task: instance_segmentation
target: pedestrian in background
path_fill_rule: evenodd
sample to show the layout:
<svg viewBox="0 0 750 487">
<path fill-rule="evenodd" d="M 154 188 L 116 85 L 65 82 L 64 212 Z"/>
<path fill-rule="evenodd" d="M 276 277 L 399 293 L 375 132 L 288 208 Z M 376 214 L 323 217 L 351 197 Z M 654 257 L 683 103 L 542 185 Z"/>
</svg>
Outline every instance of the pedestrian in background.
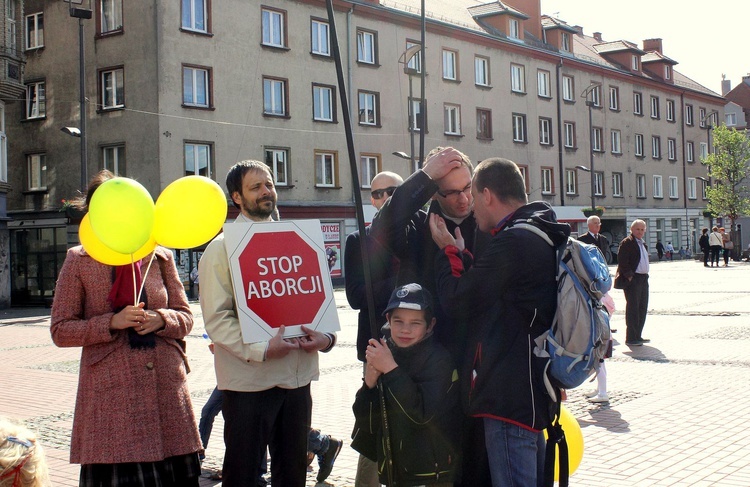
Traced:
<svg viewBox="0 0 750 487">
<path fill-rule="evenodd" d="M 708 262 L 710 252 L 710 248 L 708 232 L 708 228 L 702 228 L 702 234 L 699 240 L 699 246 L 703 254 L 704 267 L 709 267 Z"/>
<path fill-rule="evenodd" d="M 51 338 L 58 347 L 82 347 L 78 389 L 73 422 L 70 462 L 81 464 L 80 486 L 198 486 L 200 473 L 199 453 L 201 445 L 186 378 L 187 369 L 184 338 L 192 330 L 193 318 L 171 251 L 162 247 L 155 248 L 155 259 L 146 276 L 141 275 L 141 267 L 148 265 L 149 256 L 132 265 L 113 267 L 94 261 L 81 245 L 69 249 L 57 281 L 51 315 Z M 93 193 L 105 181 L 114 177 L 109 171 L 102 171 L 94 177 L 88 189 L 83 209 L 87 210 Z M 143 283 L 143 293 L 137 306 L 134 287 L 138 290 Z"/>
<path fill-rule="evenodd" d="M 626 345 L 635 346 L 640 346 L 651 341 L 641 335 L 644 327 L 648 308 L 649 292 L 648 276 L 649 268 L 649 254 L 644 239 L 646 224 L 644 220 L 636 219 L 631 224 L 631 235 L 622 240 L 618 252 L 618 265 L 614 284 L 615 288 L 624 290 L 626 301 Z"/>
<path fill-rule="evenodd" d="M 711 252 L 711 267 L 714 267 L 714 263 L 718 268 L 719 264 L 719 257 L 721 252 L 723 248 L 723 238 L 717 226 L 713 226 L 711 234 L 709 236 L 709 244 Z"/>
<path fill-rule="evenodd" d="M 580 236 L 578 240 L 588 244 L 596 245 L 599 249 L 606 262 L 609 263 L 612 259 L 611 255 L 610 244 L 606 237 L 600 233 L 601 227 L 601 222 L 600 217 L 593 215 L 587 218 L 587 222 L 588 232 L 581 236 Z"/>
<path fill-rule="evenodd" d="M 733 243 L 731 239 L 730 233 L 726 231 L 724 227 L 720 227 L 720 232 L 722 237 L 723 257 L 724 263 L 724 267 L 728 267 L 730 253 L 733 248 Z"/>
</svg>

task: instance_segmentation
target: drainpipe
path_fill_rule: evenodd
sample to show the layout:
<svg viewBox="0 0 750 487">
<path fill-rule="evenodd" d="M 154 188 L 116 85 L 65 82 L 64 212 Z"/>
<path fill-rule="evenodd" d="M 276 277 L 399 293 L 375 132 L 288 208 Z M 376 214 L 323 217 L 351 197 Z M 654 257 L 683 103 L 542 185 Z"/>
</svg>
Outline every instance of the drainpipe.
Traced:
<svg viewBox="0 0 750 487">
<path fill-rule="evenodd" d="M 564 181 L 563 153 L 562 124 L 561 106 L 562 102 L 561 97 L 561 69 L 563 64 L 563 60 L 561 57 L 560 60 L 556 67 L 556 98 L 557 120 L 558 159 L 560 187 L 560 200 L 561 206 L 565 206 L 565 188 Z"/>
<path fill-rule="evenodd" d="M 354 8 L 353 4 L 347 12 L 346 21 L 346 29 L 347 37 L 346 41 L 347 63 L 347 71 L 348 99 L 350 111 L 350 117 L 353 117 L 352 91 L 353 76 L 351 58 L 352 60 L 351 45 L 351 35 L 352 15 Z"/>
</svg>

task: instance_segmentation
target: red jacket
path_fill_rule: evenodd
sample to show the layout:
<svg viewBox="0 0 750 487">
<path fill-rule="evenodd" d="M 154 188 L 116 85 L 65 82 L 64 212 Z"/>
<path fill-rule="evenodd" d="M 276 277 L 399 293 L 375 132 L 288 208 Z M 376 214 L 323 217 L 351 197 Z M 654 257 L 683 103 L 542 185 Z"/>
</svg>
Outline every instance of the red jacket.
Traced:
<svg viewBox="0 0 750 487">
<path fill-rule="evenodd" d="M 96 262 L 79 246 L 69 249 L 58 279 L 52 310 L 51 330 L 53 342 L 59 347 L 82 347 L 79 380 L 71 444 L 71 463 L 88 464 L 99 463 L 152 462 L 174 456 L 197 452 L 201 445 L 186 380 L 186 356 L 178 341 L 189 333 L 193 324 L 193 318 L 170 251 L 160 247 L 155 250 L 156 257 L 145 279 L 144 292 L 147 296 L 148 308 L 159 313 L 164 319 L 165 327 L 156 333 L 156 347 L 151 349 L 130 349 L 126 331 L 109 330 L 109 324 L 113 313 L 107 299 L 113 276 L 112 267 Z M 142 261 L 142 272 L 146 270 L 150 256 Z"/>
</svg>

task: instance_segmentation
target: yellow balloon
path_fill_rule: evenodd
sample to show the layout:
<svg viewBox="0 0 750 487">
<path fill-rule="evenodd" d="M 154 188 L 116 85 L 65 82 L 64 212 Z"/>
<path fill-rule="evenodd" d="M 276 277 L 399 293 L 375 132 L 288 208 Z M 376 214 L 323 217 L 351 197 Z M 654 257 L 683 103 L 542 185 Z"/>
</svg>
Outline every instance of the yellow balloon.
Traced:
<svg viewBox="0 0 750 487">
<path fill-rule="evenodd" d="M 560 423 L 564 432 L 568 448 L 568 453 L 569 475 L 572 475 L 577 469 L 582 461 L 584 449 L 584 441 L 582 432 L 579 424 L 575 418 L 566 407 L 562 404 L 560 419 Z M 555 466 L 554 480 L 559 481 L 559 452 L 557 448 L 555 450 Z M 547 439 L 547 431 L 545 430 L 544 435 Z"/>
<path fill-rule="evenodd" d="M 133 179 L 118 177 L 106 181 L 97 188 L 91 199 L 89 207 L 89 213 L 91 226 L 98 239 L 112 250 L 122 254 L 130 254 L 135 252 L 147 243 L 152 234 L 154 218 L 154 203 L 152 197 L 144 187 Z"/>
<path fill-rule="evenodd" d="M 185 176 L 168 185 L 158 198 L 155 207 L 154 236 L 159 245 L 179 249 L 187 249 L 199 246 L 209 241 L 218 233 L 225 222 L 227 213 L 227 201 L 223 191 L 219 185 L 211 179 L 201 176 Z"/>
<path fill-rule="evenodd" d="M 88 254 L 93 258 L 99 262 L 107 265 L 116 266 L 126 265 L 139 260 L 149 255 L 156 248 L 156 242 L 154 238 L 150 238 L 148 242 L 134 253 L 131 261 L 131 255 L 119 253 L 113 250 L 108 247 L 98 239 L 91 226 L 88 213 L 82 220 L 79 229 L 79 240 Z"/>
</svg>

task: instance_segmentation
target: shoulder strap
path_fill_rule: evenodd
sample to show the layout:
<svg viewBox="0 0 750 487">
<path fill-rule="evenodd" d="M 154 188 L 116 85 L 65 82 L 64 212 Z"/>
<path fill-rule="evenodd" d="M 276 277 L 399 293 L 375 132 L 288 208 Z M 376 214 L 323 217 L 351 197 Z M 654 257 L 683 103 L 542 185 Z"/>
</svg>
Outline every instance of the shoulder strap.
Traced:
<svg viewBox="0 0 750 487">
<path fill-rule="evenodd" d="M 537 227 L 533 225 L 525 223 L 519 223 L 505 229 L 507 230 L 517 228 L 521 228 L 530 231 L 534 233 L 546 241 L 550 246 L 555 247 L 554 243 L 552 241 L 546 233 Z"/>
</svg>

